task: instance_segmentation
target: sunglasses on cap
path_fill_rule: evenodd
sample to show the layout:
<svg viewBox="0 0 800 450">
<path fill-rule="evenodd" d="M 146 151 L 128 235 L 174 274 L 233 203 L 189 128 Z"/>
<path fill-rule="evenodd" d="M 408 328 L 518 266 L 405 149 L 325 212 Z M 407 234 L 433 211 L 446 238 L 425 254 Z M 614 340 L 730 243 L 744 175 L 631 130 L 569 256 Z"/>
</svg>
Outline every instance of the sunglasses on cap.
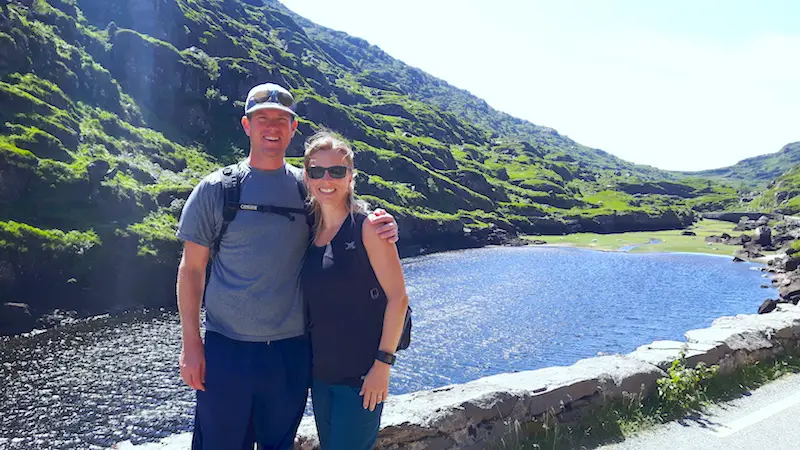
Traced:
<svg viewBox="0 0 800 450">
<path fill-rule="evenodd" d="M 333 166 L 329 167 L 313 166 L 306 169 L 309 178 L 314 179 L 322 179 L 327 171 L 333 179 L 340 179 L 344 178 L 347 174 L 349 167 L 343 166 Z"/>
<path fill-rule="evenodd" d="M 253 93 L 252 98 L 254 102 L 258 104 L 265 103 L 278 103 L 290 109 L 294 103 L 293 96 L 288 92 L 275 89 L 263 89 Z"/>
</svg>

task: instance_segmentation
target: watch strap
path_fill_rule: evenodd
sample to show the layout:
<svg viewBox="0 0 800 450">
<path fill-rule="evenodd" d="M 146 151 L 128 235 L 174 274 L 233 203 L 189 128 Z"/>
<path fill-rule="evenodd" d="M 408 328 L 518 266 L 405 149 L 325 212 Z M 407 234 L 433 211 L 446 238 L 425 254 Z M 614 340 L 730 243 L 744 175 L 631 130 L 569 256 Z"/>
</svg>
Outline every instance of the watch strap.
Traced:
<svg viewBox="0 0 800 450">
<path fill-rule="evenodd" d="M 383 362 L 389 365 L 393 365 L 394 364 L 396 360 L 396 356 L 394 354 L 379 350 L 376 354 L 376 355 L 375 359 L 379 361 Z"/>
</svg>

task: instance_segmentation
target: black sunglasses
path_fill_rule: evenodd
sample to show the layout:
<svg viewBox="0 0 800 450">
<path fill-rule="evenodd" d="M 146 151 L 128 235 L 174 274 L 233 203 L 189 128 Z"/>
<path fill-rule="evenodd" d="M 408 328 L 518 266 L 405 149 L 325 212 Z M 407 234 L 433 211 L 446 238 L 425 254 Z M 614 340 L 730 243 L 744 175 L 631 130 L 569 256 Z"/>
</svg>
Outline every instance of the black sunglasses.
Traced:
<svg viewBox="0 0 800 450">
<path fill-rule="evenodd" d="M 266 103 L 278 103 L 288 108 L 292 107 L 294 103 L 293 96 L 287 92 L 274 89 L 266 89 L 255 92 L 251 98 L 255 104 Z"/>
<path fill-rule="evenodd" d="M 340 179 L 344 178 L 347 174 L 349 167 L 343 166 L 334 166 L 328 167 L 314 166 L 309 168 L 308 166 L 307 171 L 309 178 L 314 179 L 322 179 L 327 171 L 333 179 Z"/>
</svg>

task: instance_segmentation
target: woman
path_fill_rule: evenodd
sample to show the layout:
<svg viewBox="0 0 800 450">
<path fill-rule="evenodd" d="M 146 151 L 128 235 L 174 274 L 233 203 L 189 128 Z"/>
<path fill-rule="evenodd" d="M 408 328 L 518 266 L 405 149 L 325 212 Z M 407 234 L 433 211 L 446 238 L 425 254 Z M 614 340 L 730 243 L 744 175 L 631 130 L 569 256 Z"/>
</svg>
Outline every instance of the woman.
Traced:
<svg viewBox="0 0 800 450">
<path fill-rule="evenodd" d="M 408 302 L 400 259 L 395 245 L 379 238 L 375 227 L 365 220 L 368 212 L 366 203 L 356 199 L 354 193 L 353 151 L 343 139 L 324 130 L 307 139 L 304 162 L 305 178 L 315 221 L 313 239 L 305 260 L 302 279 L 308 314 L 313 356 L 312 403 L 322 450 L 366 450 L 372 448 L 377 438 L 383 401 L 387 398 L 390 367 L 401 335 Z"/>
</svg>

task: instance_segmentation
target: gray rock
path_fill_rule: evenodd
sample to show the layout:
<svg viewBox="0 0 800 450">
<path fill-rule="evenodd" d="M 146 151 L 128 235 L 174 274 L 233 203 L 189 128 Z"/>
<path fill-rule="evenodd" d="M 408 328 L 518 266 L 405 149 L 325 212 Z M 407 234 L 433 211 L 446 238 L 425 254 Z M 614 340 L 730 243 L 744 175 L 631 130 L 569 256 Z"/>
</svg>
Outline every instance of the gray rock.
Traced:
<svg viewBox="0 0 800 450">
<path fill-rule="evenodd" d="M 726 244 L 731 245 L 743 245 L 747 243 L 752 241 L 754 239 L 749 235 L 745 234 L 741 234 L 740 236 L 730 238 L 730 239 L 725 242 Z"/>
<path fill-rule="evenodd" d="M 770 227 L 763 225 L 756 228 L 754 238 L 755 242 L 764 247 L 772 247 L 772 231 Z"/>
<path fill-rule="evenodd" d="M 750 242 L 745 244 L 742 248 L 736 250 L 735 255 L 743 259 L 749 260 L 759 258 L 765 256 L 760 252 L 760 248 L 753 242 Z"/>
<path fill-rule="evenodd" d="M 687 367 L 693 367 L 702 362 L 708 365 L 714 365 L 724 354 L 718 350 L 717 344 L 697 343 L 693 343 L 673 341 L 656 341 L 652 343 L 640 346 L 635 351 L 628 354 L 627 356 L 656 366 L 663 370 L 667 370 L 674 360 L 678 359 L 683 352 Z"/>
<path fill-rule="evenodd" d="M 107 161 L 99 159 L 94 161 L 87 166 L 87 173 L 89 180 L 93 185 L 99 183 L 105 179 L 109 169 L 110 165 Z"/>
<path fill-rule="evenodd" d="M 743 231 L 752 230 L 758 227 L 757 222 L 748 218 L 747 216 L 743 216 L 734 228 L 734 230 L 739 231 Z"/>
<path fill-rule="evenodd" d="M 779 302 L 777 299 L 766 299 L 758 309 L 758 314 L 763 314 L 771 312 L 776 309 Z M 766 284 L 761 286 L 766 287 Z"/>
<path fill-rule="evenodd" d="M 0 305 L 0 336 L 5 335 L 14 335 L 29 332 L 33 330 L 36 322 L 31 313 L 28 305 L 24 303 L 7 302 Z"/>
<path fill-rule="evenodd" d="M 794 301 L 800 298 L 800 276 L 795 276 L 793 277 L 784 279 L 783 283 L 779 288 L 779 293 L 780 297 L 786 300 L 790 301 Z"/>
</svg>

